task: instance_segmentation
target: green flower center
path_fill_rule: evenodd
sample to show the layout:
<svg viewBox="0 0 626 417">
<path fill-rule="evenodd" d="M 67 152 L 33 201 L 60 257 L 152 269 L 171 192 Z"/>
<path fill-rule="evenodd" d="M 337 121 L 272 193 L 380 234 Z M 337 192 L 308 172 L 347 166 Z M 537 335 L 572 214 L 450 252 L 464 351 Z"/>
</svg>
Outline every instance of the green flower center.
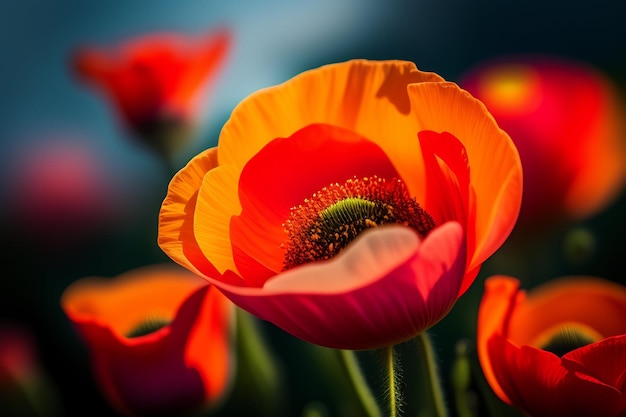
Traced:
<svg viewBox="0 0 626 417">
<path fill-rule="evenodd" d="M 542 349 L 553 353 L 560 357 L 571 351 L 595 342 L 594 338 L 583 330 L 575 327 L 568 326 L 564 326 L 553 334 L 547 342 L 546 344 L 541 347 Z"/>
<path fill-rule="evenodd" d="M 130 330 L 126 335 L 127 338 L 135 338 L 147 335 L 155 332 L 169 324 L 170 324 L 170 321 L 162 318 L 156 317 L 148 317 Z"/>
<path fill-rule="evenodd" d="M 289 217 L 283 226 L 288 237 L 282 246 L 285 251 L 284 271 L 304 263 L 329 259 L 333 257 L 343 249 L 364 230 L 386 224 L 401 224 L 416 230 L 420 236 L 425 236 L 435 225 L 432 218 L 409 193 L 403 182 L 396 178 L 388 180 L 374 176 L 360 179 L 355 178 L 347 180 L 344 184 L 332 184 L 315 193 L 311 198 L 305 199 L 304 203 L 291 209 Z"/>
</svg>

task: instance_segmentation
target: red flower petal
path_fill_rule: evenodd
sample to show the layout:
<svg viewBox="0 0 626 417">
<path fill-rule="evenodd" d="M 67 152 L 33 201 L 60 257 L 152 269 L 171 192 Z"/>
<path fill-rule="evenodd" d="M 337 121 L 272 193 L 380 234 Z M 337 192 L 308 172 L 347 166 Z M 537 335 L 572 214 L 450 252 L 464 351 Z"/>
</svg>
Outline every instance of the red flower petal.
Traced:
<svg viewBox="0 0 626 417">
<path fill-rule="evenodd" d="M 623 397 L 618 390 L 586 375 L 569 371 L 562 363 L 559 357 L 551 353 L 529 346 L 516 347 L 503 337 L 495 334 L 488 343 L 489 354 L 492 360 L 494 374 L 509 397 L 512 404 L 524 410 L 534 417 L 546 417 L 561 416 L 565 417 L 586 416 L 616 416 L 623 404 Z"/>
<path fill-rule="evenodd" d="M 424 208 L 435 220 L 439 224 L 448 221 L 457 221 L 464 227 L 468 246 L 468 262 L 475 250 L 475 241 L 476 227 L 474 219 L 468 217 L 475 209 L 469 206 L 475 204 L 475 196 L 470 186 L 470 171 L 467 154 L 464 146 L 458 139 L 448 132 L 438 133 L 430 131 L 420 131 L 418 135 L 424 160 L 426 180 L 426 198 L 424 202 Z M 460 294 L 463 294 L 472 283 L 478 273 L 479 265 L 466 274 Z"/>
<path fill-rule="evenodd" d="M 309 342 L 329 347 L 347 349 L 367 349 L 391 345 L 413 337 L 438 322 L 449 310 L 456 301 L 464 272 L 465 254 L 463 230 L 458 223 L 450 222 L 436 228 L 422 241 L 411 229 L 401 226 L 384 226 L 363 232 L 354 242 L 332 260 L 303 265 L 285 272 L 268 281 L 262 289 L 221 285 L 222 290 L 236 303 L 260 318 L 269 320 L 293 335 Z"/>
<path fill-rule="evenodd" d="M 74 58 L 74 65 L 79 76 L 103 89 L 112 99 L 130 127 L 135 128 L 165 113 L 185 118 L 195 113 L 195 104 L 194 100 L 202 85 L 212 77 L 224 59 L 231 42 L 231 34 L 224 29 L 210 34 L 201 39 L 193 39 L 171 34 L 158 34 L 137 38 L 110 49 L 85 48 L 79 51 Z"/>
<path fill-rule="evenodd" d="M 468 270 L 474 270 L 492 254 L 508 237 L 516 222 L 521 202 L 522 188 L 522 170 L 517 150 L 507 133 L 500 129 L 483 104 L 453 83 L 448 82 L 410 84 L 408 89 L 414 116 L 418 123 L 418 131 L 448 132 L 460 142 L 465 149 L 471 170 L 470 214 L 474 214 L 469 221 L 475 225 L 475 236 L 468 235 L 468 251 L 471 255 L 468 261 Z"/>
<path fill-rule="evenodd" d="M 563 357 L 564 365 L 572 371 L 587 374 L 608 385 L 615 388 L 623 394 L 622 410 L 626 412 L 626 334 L 617 336 L 610 337 L 599 342 L 585 346 L 570 352 Z"/>
<path fill-rule="evenodd" d="M 64 292 L 61 303 L 68 317 L 76 324 L 90 351 L 94 372 L 106 395 L 117 408 L 131 414 L 144 415 L 173 412 L 177 413 L 215 403 L 222 398 L 229 384 L 232 371 L 231 344 L 231 324 L 232 304 L 215 288 L 208 285 L 190 272 L 169 266 L 144 267 L 112 279 L 87 278 L 73 284 Z M 139 323 L 150 317 L 171 320 L 169 324 L 149 334 L 132 338 L 125 335 Z"/>
<path fill-rule="evenodd" d="M 283 269 L 284 250 L 280 246 L 286 239 L 283 223 L 288 219 L 291 208 L 300 204 L 317 192 L 334 182 L 343 183 L 348 179 L 376 176 L 390 179 L 398 175 L 385 153 L 377 145 L 352 131 L 328 125 L 312 124 L 299 130 L 289 137 L 273 140 L 251 159 L 242 171 L 239 182 L 239 197 L 242 208 L 241 214 L 232 218 L 230 226 L 232 243 L 238 272 L 252 285 L 262 285 L 265 280 Z M 248 258 L 242 259 L 244 253 Z"/>
</svg>

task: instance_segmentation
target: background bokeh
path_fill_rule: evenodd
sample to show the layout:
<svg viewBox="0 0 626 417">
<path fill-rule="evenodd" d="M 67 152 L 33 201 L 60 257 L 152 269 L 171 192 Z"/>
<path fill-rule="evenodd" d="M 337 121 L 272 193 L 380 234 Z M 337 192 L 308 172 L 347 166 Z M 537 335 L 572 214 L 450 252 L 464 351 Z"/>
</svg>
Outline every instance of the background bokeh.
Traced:
<svg viewBox="0 0 626 417">
<path fill-rule="evenodd" d="M 171 176 L 152 153 L 137 145 L 121 125 L 110 103 L 76 80 L 69 63 L 73 51 L 84 45 L 113 45 L 131 37 L 156 32 L 204 33 L 218 27 L 229 27 L 233 34 L 233 50 L 206 95 L 202 124 L 193 144 L 175 161 L 180 168 L 196 153 L 216 143 L 221 127 L 235 105 L 252 91 L 281 82 L 304 70 L 353 58 L 404 59 L 455 82 L 467 71 L 487 58 L 522 53 L 555 55 L 587 62 L 611 77 L 621 95 L 626 91 L 626 3 L 608 0 L 586 1 L 547 1 L 445 0 L 434 2 L 411 0 L 224 1 L 178 0 L 84 2 L 32 0 L 4 0 L 0 6 L 0 230 L 3 273 L 0 282 L 0 325 L 15 324 L 31 332 L 43 368 L 55 393 L 57 415 L 113 415 L 92 382 L 86 351 L 60 308 L 59 297 L 67 285 L 84 276 L 114 276 L 140 266 L 169 260 L 156 245 L 157 214 Z M 588 220 L 559 227 L 520 254 L 505 246 L 502 255 L 487 263 L 474 286 L 444 321 L 432 330 L 445 377 L 458 339 L 474 339 L 476 311 L 484 279 L 488 274 L 524 272 L 523 285 L 527 287 L 561 275 L 580 274 L 597 275 L 626 284 L 625 264 L 626 200 L 622 195 L 615 203 Z M 574 228 L 590 234 L 595 242 L 585 260 L 567 257 L 564 244 Z M 283 347 L 299 343 L 268 325 L 266 330 L 273 343 Z M 315 390 L 295 395 L 293 402 L 318 400 Z M 284 359 L 289 364 L 289 350 Z"/>
</svg>

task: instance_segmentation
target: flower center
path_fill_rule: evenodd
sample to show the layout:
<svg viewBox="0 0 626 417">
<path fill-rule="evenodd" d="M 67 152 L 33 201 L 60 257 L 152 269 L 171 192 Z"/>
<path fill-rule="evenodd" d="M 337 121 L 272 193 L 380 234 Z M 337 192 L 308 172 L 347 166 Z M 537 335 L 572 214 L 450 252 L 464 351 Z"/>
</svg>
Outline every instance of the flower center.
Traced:
<svg viewBox="0 0 626 417">
<path fill-rule="evenodd" d="M 558 356 L 562 356 L 571 351 L 595 342 L 594 337 L 583 330 L 572 326 L 564 326 L 554 333 L 546 343 L 542 347 L 542 349 L 553 353 Z"/>
<path fill-rule="evenodd" d="M 435 226 L 433 219 L 410 195 L 402 180 L 395 178 L 388 180 L 375 176 L 349 179 L 343 184 L 332 184 L 315 193 L 302 204 L 291 208 L 290 214 L 283 226 L 288 237 L 281 246 L 285 251 L 283 271 L 304 263 L 329 259 L 333 257 L 366 229 L 386 224 L 401 224 L 412 228 L 423 237 Z"/>
<path fill-rule="evenodd" d="M 139 323 L 126 334 L 126 338 L 135 338 L 147 335 L 153 333 L 169 324 L 170 321 L 162 318 L 156 317 L 148 317 L 148 318 Z"/>
</svg>

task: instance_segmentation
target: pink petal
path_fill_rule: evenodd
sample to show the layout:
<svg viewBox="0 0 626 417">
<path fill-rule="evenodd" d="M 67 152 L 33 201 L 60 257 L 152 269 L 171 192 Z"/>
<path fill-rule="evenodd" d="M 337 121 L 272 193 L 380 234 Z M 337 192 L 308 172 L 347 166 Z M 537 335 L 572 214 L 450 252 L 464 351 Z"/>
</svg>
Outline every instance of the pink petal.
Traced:
<svg viewBox="0 0 626 417">
<path fill-rule="evenodd" d="M 309 342 L 334 348 L 351 349 L 368 349 L 391 345 L 409 339 L 430 327 L 443 318 L 455 302 L 463 279 L 465 263 L 465 241 L 462 227 L 457 222 L 449 222 L 435 229 L 422 241 L 412 229 L 401 226 L 386 226 L 366 231 L 344 251 L 330 261 L 313 263 L 294 268 L 268 281 L 263 288 L 242 288 L 216 283 L 236 304 L 261 318 L 269 321 L 295 336 Z"/>
</svg>

